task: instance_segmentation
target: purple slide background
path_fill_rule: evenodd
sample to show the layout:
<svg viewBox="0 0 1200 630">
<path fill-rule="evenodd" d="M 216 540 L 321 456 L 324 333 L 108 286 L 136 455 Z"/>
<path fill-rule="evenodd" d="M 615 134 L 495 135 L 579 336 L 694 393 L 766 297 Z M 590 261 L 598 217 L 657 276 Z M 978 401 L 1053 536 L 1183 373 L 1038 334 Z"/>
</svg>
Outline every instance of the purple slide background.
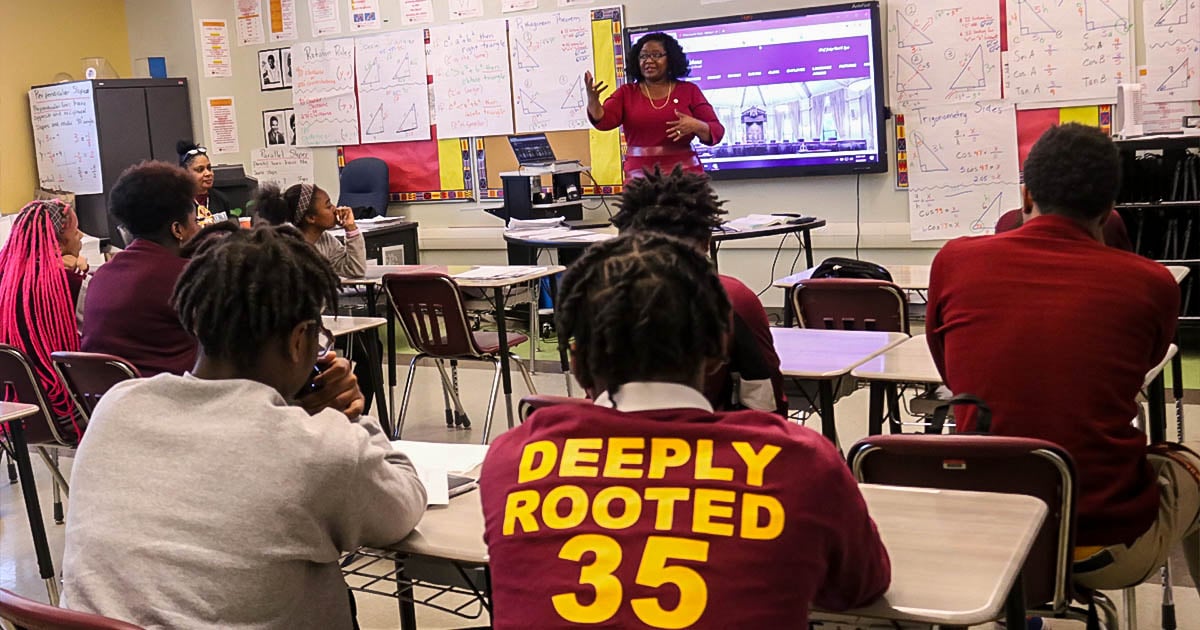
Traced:
<svg viewBox="0 0 1200 630">
<path fill-rule="evenodd" d="M 869 77 L 871 52 L 867 35 L 816 41 L 766 45 L 741 48 L 689 53 L 691 72 L 689 79 L 704 89 L 711 89 L 826 80 L 865 78 Z M 761 72 L 760 76 L 748 76 L 753 72 Z M 719 80 L 707 78 L 720 74 Z M 731 79 L 730 74 L 740 75 Z"/>
<path fill-rule="evenodd" d="M 835 12 L 803 16 L 765 20 L 758 20 L 674 29 L 667 29 L 687 50 L 686 39 L 717 34 L 760 32 L 765 30 L 861 21 L 870 23 L 870 9 Z"/>
</svg>

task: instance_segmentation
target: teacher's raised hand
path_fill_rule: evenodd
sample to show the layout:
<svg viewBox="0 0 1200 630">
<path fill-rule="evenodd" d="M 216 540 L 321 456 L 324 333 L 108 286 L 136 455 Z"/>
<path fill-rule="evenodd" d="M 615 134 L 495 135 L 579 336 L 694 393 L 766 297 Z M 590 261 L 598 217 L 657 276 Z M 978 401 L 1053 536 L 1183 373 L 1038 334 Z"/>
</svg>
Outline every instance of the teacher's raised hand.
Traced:
<svg viewBox="0 0 1200 630">
<path fill-rule="evenodd" d="M 599 119 L 603 117 L 604 113 L 604 109 L 600 99 L 601 95 L 608 87 L 603 81 L 596 81 L 590 72 L 585 72 L 584 77 L 584 82 L 588 97 L 588 113 L 594 119 Z"/>
<path fill-rule="evenodd" d="M 704 142 L 711 142 L 711 131 L 707 123 L 675 109 L 677 120 L 667 123 L 667 137 L 674 141 L 689 140 L 694 135 Z"/>
</svg>

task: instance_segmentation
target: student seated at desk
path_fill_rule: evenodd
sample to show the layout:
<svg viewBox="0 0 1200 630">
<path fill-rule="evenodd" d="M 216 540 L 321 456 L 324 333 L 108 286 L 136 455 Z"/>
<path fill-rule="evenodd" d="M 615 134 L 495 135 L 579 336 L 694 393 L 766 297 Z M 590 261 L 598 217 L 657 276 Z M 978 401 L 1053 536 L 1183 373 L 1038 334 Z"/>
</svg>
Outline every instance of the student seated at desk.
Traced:
<svg viewBox="0 0 1200 630">
<path fill-rule="evenodd" d="M 340 282 L 326 262 L 291 227 L 242 230 L 204 243 L 179 280 L 173 299 L 183 325 L 200 340 L 200 351 L 193 373 L 122 382 L 106 393 L 92 417 L 74 463 L 64 549 L 64 607 L 116 617 L 149 628 L 351 628 L 352 606 L 338 563 L 340 554 L 363 545 L 383 546 L 399 541 L 413 529 L 424 512 L 427 496 L 408 458 L 392 449 L 377 420 L 361 415 L 363 401 L 347 361 L 325 351 L 333 341 L 320 316 L 325 305 L 335 306 Z"/>
<path fill-rule="evenodd" d="M 865 604 L 882 595 L 890 583 L 890 562 L 856 484 L 835 446 L 815 432 L 763 411 L 715 412 L 700 390 L 708 372 L 723 362 L 731 308 L 712 265 L 693 244 L 654 233 L 626 235 L 591 246 L 563 276 L 555 315 L 561 342 L 570 344 L 572 372 L 583 386 L 602 393 L 593 405 L 564 404 L 535 411 L 527 421 L 497 438 L 486 456 L 479 480 L 492 579 L 494 628 L 553 628 L 582 625 L 611 628 L 806 628 L 811 605 L 837 611 Z"/>
<path fill-rule="evenodd" d="M 993 236 L 959 239 L 946 244 L 933 261 L 927 311 L 927 339 L 937 367 L 951 391 L 978 395 L 993 409 L 992 433 L 1043 439 L 1063 446 L 1075 460 L 1079 482 L 1075 580 L 1088 588 L 1115 589 L 1139 583 L 1162 565 L 1170 548 L 1183 539 L 1193 579 L 1197 579 L 1197 519 L 1200 512 L 1199 458 L 1190 451 L 1163 453 L 1146 447 L 1146 435 L 1130 425 L 1138 410 L 1137 396 L 1147 373 L 1164 357 L 1175 333 L 1181 295 L 1173 276 L 1159 263 L 1102 244 L 1102 225 L 1112 210 L 1122 175 L 1118 151 L 1107 135 L 1095 128 L 1070 123 L 1047 131 L 1031 150 L 1024 169 L 1024 197 L 1032 216 L 1020 229 Z M 957 415 L 959 432 L 976 429 L 974 408 Z"/>
<path fill-rule="evenodd" d="M 253 204 L 260 217 L 272 225 L 292 224 L 299 229 L 307 242 L 313 245 L 331 264 L 335 272 L 340 276 L 348 278 L 362 278 L 366 273 L 366 249 L 364 237 L 356 225 L 352 210 L 347 207 L 335 207 L 326 191 L 311 184 L 296 184 L 281 192 L 279 187 L 269 184 L 259 188 L 255 193 Z M 346 231 L 344 243 L 327 231 L 341 226 Z"/>
<path fill-rule="evenodd" d="M 68 204 L 58 200 L 32 201 L 22 208 L 14 222 L 8 239 L 0 255 L 0 342 L 16 347 L 26 354 L 54 413 L 60 420 L 61 429 L 80 433 L 74 423 L 73 406 L 65 386 L 58 377 L 50 361 L 51 352 L 79 349 L 79 335 L 75 314 L 75 305 L 84 284 L 88 261 L 80 257 L 82 238 L 75 212 Z"/>
<path fill-rule="evenodd" d="M 175 284 L 187 263 L 181 249 L 199 230 L 193 204 L 193 180 L 184 170 L 164 162 L 143 162 L 124 171 L 110 191 L 110 211 L 134 240 L 96 271 L 85 300 L 82 346 L 83 351 L 116 355 L 130 362 L 147 378 L 164 372 L 182 374 L 195 364 L 197 341 L 182 325 L 170 301 Z"/>
<path fill-rule="evenodd" d="M 780 366 L 766 313 L 756 294 L 737 278 L 721 274 L 718 278 L 732 306 L 732 326 L 728 343 L 729 360 L 707 378 L 704 390 L 710 402 L 719 410 L 743 408 L 771 411 L 787 416 L 787 406 Z M 720 225 L 725 211 L 705 176 L 676 168 L 667 175 L 656 168 L 641 178 L 629 180 L 622 194 L 619 211 L 611 220 L 621 233 L 642 232 L 658 232 L 692 243 L 702 253 L 708 252 L 713 228 Z"/>
</svg>

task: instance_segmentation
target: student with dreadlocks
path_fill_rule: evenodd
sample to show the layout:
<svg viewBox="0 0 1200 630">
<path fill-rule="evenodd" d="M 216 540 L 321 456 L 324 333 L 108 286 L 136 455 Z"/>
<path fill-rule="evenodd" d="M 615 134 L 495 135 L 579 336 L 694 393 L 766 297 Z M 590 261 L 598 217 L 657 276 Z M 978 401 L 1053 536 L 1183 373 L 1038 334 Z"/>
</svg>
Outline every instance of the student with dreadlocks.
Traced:
<svg viewBox="0 0 1200 630">
<path fill-rule="evenodd" d="M 338 562 L 340 554 L 363 545 L 380 546 L 397 542 L 411 531 L 424 512 L 427 496 L 408 458 L 392 448 L 376 419 L 361 415 L 363 400 L 346 361 L 326 352 L 331 339 L 320 318 L 323 308 L 337 306 L 339 280 L 328 264 L 292 227 L 237 231 L 203 244 L 180 278 L 172 299 L 183 325 L 200 339 L 200 351 L 193 372 L 180 376 L 169 374 L 118 384 L 100 401 L 75 460 L 64 556 L 64 605 L 150 627 L 189 628 L 351 628 L 355 623 Z M 322 371 L 312 379 L 314 362 Z"/>
<path fill-rule="evenodd" d="M 704 391 L 711 403 L 719 410 L 745 408 L 776 412 L 786 417 L 787 409 L 779 358 L 775 350 L 766 312 L 754 291 L 733 276 L 719 275 L 720 282 L 732 305 L 732 325 L 728 342 L 729 360 L 708 377 Z M 611 221 L 622 233 L 656 231 L 693 244 L 702 254 L 708 251 L 713 227 L 721 225 L 722 205 L 705 176 L 676 168 L 667 175 L 656 168 L 642 178 L 630 180 L 624 188 L 618 212 Z"/>
<path fill-rule="evenodd" d="M 110 211 L 133 238 L 126 248 L 96 271 L 85 300 L 82 345 L 84 351 L 116 355 L 130 361 L 146 378 L 165 372 L 181 375 L 195 364 L 197 341 L 181 324 L 170 301 L 175 284 L 187 263 L 182 248 L 199 230 L 193 204 L 194 181 L 184 170 L 166 162 L 143 162 L 124 170 L 109 193 Z"/>
<path fill-rule="evenodd" d="M 58 200 L 32 201 L 22 209 L 14 222 L 8 241 L 0 252 L 0 343 L 9 344 L 23 351 L 28 357 L 55 415 L 61 419 L 73 418 L 72 407 L 64 384 L 57 377 L 50 360 L 51 352 L 78 350 L 79 336 L 75 314 L 77 300 L 85 279 L 86 259 L 80 257 L 82 238 L 76 214 L 68 204 Z"/>
<path fill-rule="evenodd" d="M 352 210 L 347 207 L 335 207 L 326 191 L 311 184 L 296 184 L 283 191 L 274 185 L 261 186 L 255 193 L 253 203 L 257 213 L 271 225 L 291 224 L 299 229 L 307 241 L 329 260 L 335 272 L 340 276 L 350 278 L 362 278 L 366 269 L 366 254 L 365 241 L 361 232 L 356 226 Z M 345 243 L 342 242 L 327 231 L 340 226 L 345 229 Z"/>
<path fill-rule="evenodd" d="M 591 246 L 564 275 L 555 314 L 560 343 L 569 344 L 573 373 L 582 385 L 601 393 L 595 404 L 564 404 L 537 410 L 526 422 L 498 437 L 488 451 L 479 481 L 488 549 L 492 565 L 493 625 L 496 629 L 561 627 L 572 625 L 619 628 L 805 628 L 811 604 L 835 611 L 866 604 L 884 593 L 890 581 L 890 562 L 855 482 L 836 448 L 820 435 L 774 414 L 751 410 L 717 413 L 700 391 L 708 371 L 723 362 L 731 308 L 715 271 L 694 245 L 658 234 L 641 232 Z"/>
</svg>

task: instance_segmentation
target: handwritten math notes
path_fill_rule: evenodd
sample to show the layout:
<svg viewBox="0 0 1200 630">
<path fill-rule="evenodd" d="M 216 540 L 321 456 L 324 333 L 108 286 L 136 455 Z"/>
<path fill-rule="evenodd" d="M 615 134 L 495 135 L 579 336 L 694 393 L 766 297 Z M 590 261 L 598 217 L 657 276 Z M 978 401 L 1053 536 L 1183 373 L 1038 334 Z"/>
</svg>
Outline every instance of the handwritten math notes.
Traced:
<svg viewBox="0 0 1200 630">
<path fill-rule="evenodd" d="M 429 140 L 431 136 L 424 35 L 423 29 L 405 30 L 356 39 L 356 61 L 361 135 L 363 144 L 416 140 Z"/>
<path fill-rule="evenodd" d="M 41 189 L 70 192 L 78 195 L 102 193 L 103 189 L 92 81 L 80 81 L 33 89 L 28 92 L 35 145 L 36 161 Z"/>
<path fill-rule="evenodd" d="M 252 150 L 251 171 L 261 184 L 273 183 L 284 189 L 299 183 L 315 183 L 314 178 L 313 153 L 312 149 L 283 146 L 275 146 Z"/>
<path fill-rule="evenodd" d="M 891 0 L 888 5 L 889 82 L 893 103 L 899 111 L 909 112 L 928 105 L 998 99 L 1001 95 L 1001 58 L 1000 10 L 997 2 L 973 2 L 966 0 Z"/>
<path fill-rule="evenodd" d="M 909 196 L 911 236 L 913 240 L 936 240 L 992 233 L 1001 213 L 1020 206 L 1020 197 L 1015 108 L 1012 104 L 999 101 L 980 102 L 923 108 L 918 115 L 908 115 Z"/>
<path fill-rule="evenodd" d="M 1200 0 L 1143 0 L 1143 24 L 1147 74 L 1144 78 L 1143 98 L 1147 101 L 1156 103 L 1200 100 Z"/>
<path fill-rule="evenodd" d="M 474 136 L 504 135 L 513 133 L 513 105 L 506 20 L 497 19 L 460 24 L 453 24 L 430 27 L 428 64 L 433 80 L 434 121 L 438 127 L 438 138 L 454 138 Z"/>
<path fill-rule="evenodd" d="M 1004 56 L 1005 96 L 1018 103 L 1043 102 L 1115 102 L 1117 84 L 1132 81 L 1133 45 L 1134 35 L 1129 0 L 1079 0 L 1068 2 L 1053 0 L 1008 0 L 1006 7 L 1008 49 Z"/>
<path fill-rule="evenodd" d="M 355 96 L 355 44 L 353 39 L 343 38 L 297 44 L 292 47 L 293 79 L 293 99 L 296 118 L 297 144 L 304 146 L 332 146 L 359 143 L 357 102 Z"/>
<path fill-rule="evenodd" d="M 589 10 L 574 10 L 550 13 L 527 15 L 510 18 L 510 54 L 513 77 L 516 129 L 518 133 L 589 128 L 586 114 L 587 96 L 583 81 L 584 72 L 593 70 L 591 19 Z"/>
</svg>

